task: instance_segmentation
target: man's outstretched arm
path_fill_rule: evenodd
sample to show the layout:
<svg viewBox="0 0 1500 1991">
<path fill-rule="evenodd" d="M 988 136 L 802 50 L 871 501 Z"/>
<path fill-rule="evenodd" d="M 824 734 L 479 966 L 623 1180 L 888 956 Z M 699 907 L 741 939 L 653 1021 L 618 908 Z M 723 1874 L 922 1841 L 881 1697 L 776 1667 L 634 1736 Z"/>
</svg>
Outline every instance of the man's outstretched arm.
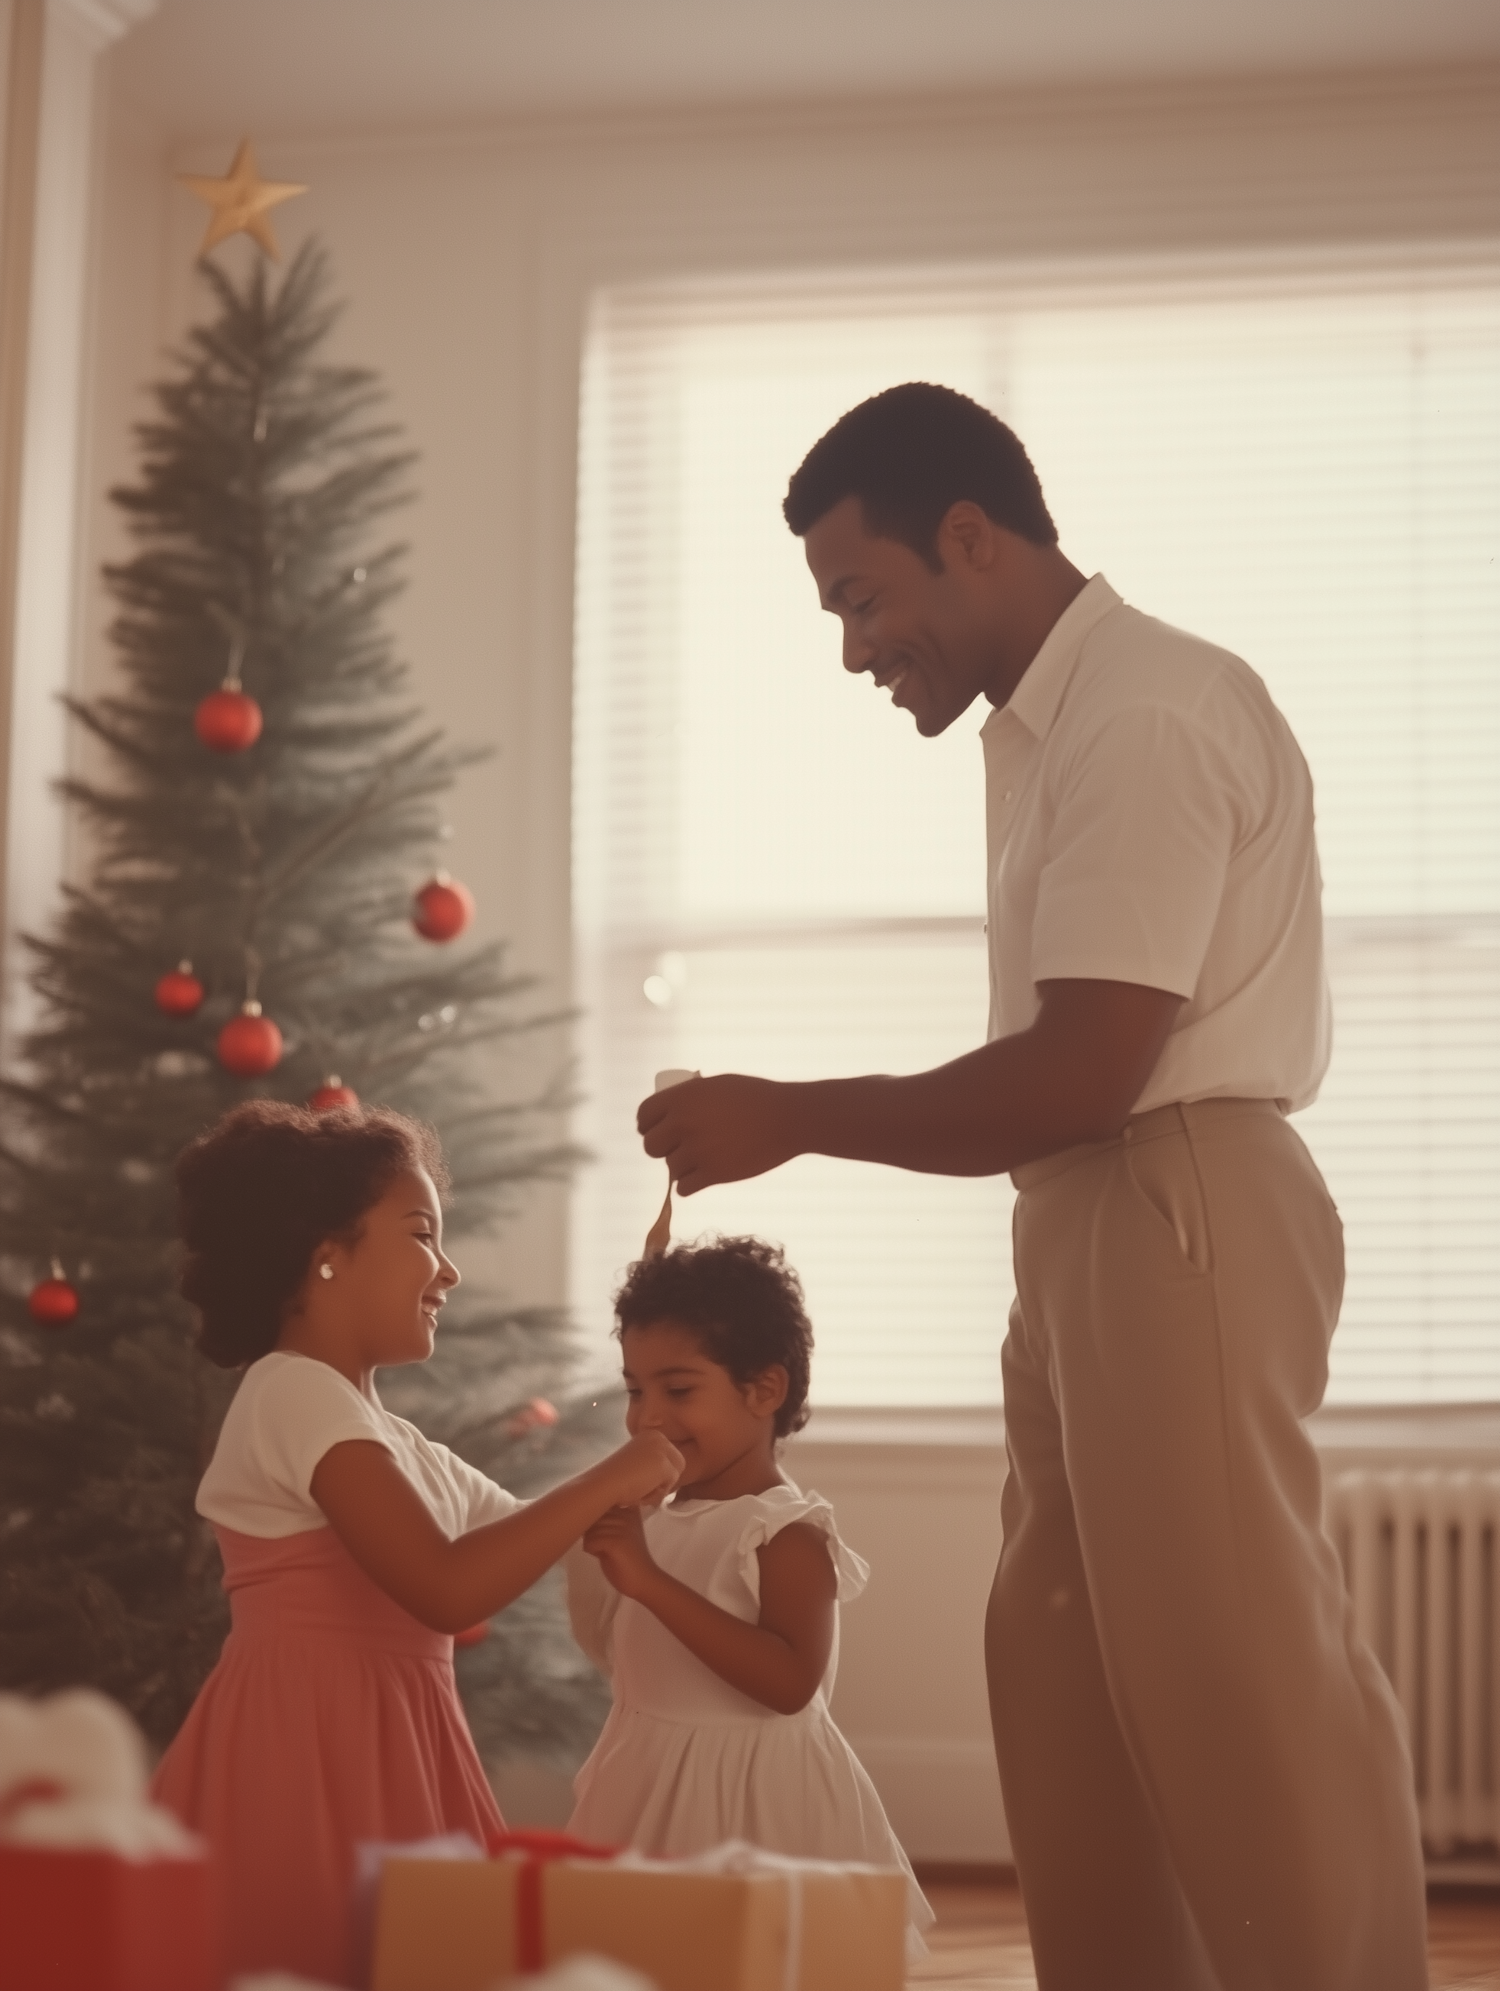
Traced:
<svg viewBox="0 0 1500 1991">
<path fill-rule="evenodd" d="M 784 1084 L 730 1073 L 689 1082 L 643 1100 L 636 1119 L 648 1154 L 667 1160 L 682 1194 L 763 1173 L 804 1152 L 883 1163 L 930 1174 L 992 1175 L 1082 1142 L 1112 1137 L 1129 1116 L 1161 1053 L 1183 998 L 1164 991 L 1116 981 L 1060 980 L 1040 984 L 1040 1014 L 1026 1031 L 998 1040 L 933 1070 L 904 1077 L 876 1076 Z"/>
</svg>

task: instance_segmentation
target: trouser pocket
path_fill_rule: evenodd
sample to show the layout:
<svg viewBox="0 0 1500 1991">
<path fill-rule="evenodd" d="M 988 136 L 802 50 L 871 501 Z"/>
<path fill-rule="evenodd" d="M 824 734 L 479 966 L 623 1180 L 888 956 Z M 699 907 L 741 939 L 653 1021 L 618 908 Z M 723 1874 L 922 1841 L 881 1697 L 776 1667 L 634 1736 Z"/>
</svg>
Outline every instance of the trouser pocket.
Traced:
<svg viewBox="0 0 1500 1991">
<path fill-rule="evenodd" d="M 1198 1168 L 1189 1136 L 1183 1133 L 1136 1143 L 1125 1140 L 1121 1150 L 1123 1168 L 1141 1208 L 1142 1220 L 1164 1235 L 1184 1268 L 1200 1276 L 1212 1270 L 1212 1245 L 1208 1213 Z"/>
</svg>

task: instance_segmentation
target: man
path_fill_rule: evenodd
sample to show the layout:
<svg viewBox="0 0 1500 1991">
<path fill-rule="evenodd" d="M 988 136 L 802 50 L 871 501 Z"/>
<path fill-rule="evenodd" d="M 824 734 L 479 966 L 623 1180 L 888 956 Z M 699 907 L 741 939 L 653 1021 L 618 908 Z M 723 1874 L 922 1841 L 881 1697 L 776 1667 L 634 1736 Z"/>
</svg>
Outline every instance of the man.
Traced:
<svg viewBox="0 0 1500 1991">
<path fill-rule="evenodd" d="M 684 1192 L 756 1174 L 808 1151 L 944 1174 L 1013 1173 L 1016 1298 L 1003 1355 L 1009 1472 L 986 1644 L 993 1724 L 1008 1819 L 1043 1991 L 1413 1991 L 1426 1983 L 1422 1870 L 1411 1771 L 1396 1705 L 1373 1657 L 1355 1639 L 1336 1554 L 1321 1528 L 1319 1469 L 1301 1421 L 1320 1401 L 1343 1282 L 1342 1231 L 1319 1174 L 1284 1115 L 1314 1098 L 1328 1059 L 1329 1021 L 1310 777 L 1288 727 L 1242 661 L 1137 612 L 1065 559 L 1027 454 L 1003 423 L 951 390 L 911 383 L 861 404 L 819 441 L 791 481 L 785 508 L 827 609 L 842 621 L 844 668 L 868 675 L 932 737 L 983 696 L 988 835 L 989 1042 L 939 1070 L 793 1085 L 724 1074 L 647 1099 L 637 1124 Z"/>
</svg>

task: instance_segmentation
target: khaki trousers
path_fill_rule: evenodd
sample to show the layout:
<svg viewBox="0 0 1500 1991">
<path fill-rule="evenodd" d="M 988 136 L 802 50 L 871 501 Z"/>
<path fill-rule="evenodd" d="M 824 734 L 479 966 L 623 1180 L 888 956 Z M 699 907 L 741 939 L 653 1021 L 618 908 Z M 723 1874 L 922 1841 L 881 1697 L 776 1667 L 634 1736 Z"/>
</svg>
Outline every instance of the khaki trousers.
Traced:
<svg viewBox="0 0 1500 1991">
<path fill-rule="evenodd" d="M 1075 1149 L 1016 1171 L 1016 1300 L 1002 1357 L 1010 1473 L 1003 1498 L 1004 1541 L 985 1632 L 992 1717 L 1004 1797 L 1042 1991 L 1415 1991 L 1426 1985 L 1424 1887 L 1412 1775 L 1399 1709 L 1375 1658 L 1356 1638 L 1337 1555 L 1322 1527 L 1319 1463 L 1301 1422 L 1321 1401 L 1343 1282 L 1342 1227 L 1312 1158 L 1271 1101 L 1214 1099 L 1138 1115 L 1117 1140 Z"/>
</svg>

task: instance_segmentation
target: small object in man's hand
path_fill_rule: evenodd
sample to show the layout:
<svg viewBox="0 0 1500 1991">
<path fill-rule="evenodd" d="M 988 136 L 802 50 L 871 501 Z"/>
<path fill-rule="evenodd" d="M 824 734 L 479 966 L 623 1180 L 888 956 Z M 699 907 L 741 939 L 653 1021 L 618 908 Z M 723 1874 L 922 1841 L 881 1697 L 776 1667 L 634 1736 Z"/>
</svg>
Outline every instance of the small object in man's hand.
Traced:
<svg viewBox="0 0 1500 1991">
<path fill-rule="evenodd" d="M 669 1177 L 666 1195 L 660 1212 L 647 1233 L 642 1257 L 648 1260 L 664 1255 L 670 1241 L 672 1210 L 672 1185 Z"/>
<path fill-rule="evenodd" d="M 664 1254 L 670 1242 L 672 1210 L 672 1181 L 669 1173 L 667 1192 L 661 1211 L 647 1234 L 643 1251 L 643 1258 L 649 1260 Z M 669 1068 L 656 1073 L 654 1090 L 659 1093 L 682 1083 L 701 1077 L 701 1072 L 682 1068 Z"/>
</svg>

